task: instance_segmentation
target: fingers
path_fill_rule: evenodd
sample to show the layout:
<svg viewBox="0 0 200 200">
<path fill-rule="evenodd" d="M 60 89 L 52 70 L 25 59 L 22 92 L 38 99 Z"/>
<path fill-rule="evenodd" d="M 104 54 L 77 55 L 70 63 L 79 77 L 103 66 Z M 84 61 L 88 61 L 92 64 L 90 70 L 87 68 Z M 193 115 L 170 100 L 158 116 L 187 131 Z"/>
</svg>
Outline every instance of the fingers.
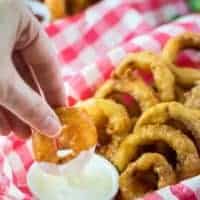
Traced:
<svg viewBox="0 0 200 200">
<path fill-rule="evenodd" d="M 18 117 L 22 120 L 16 121 L 15 116 L 2 114 L 4 112 L 1 112 L 0 117 L 2 124 L 2 132 L 6 135 L 10 132 L 11 128 L 8 121 L 12 122 L 11 124 L 13 128 L 19 132 L 27 128 L 20 122 L 22 121 L 33 128 L 38 129 L 48 134 L 53 136 L 59 130 L 60 126 L 59 120 L 48 104 L 36 93 L 33 89 L 35 89 L 32 83 L 28 83 L 33 86 L 32 90 L 25 82 L 18 74 L 15 69 L 12 63 L 7 61 L 11 58 L 10 57 L 11 52 L 18 50 L 23 50 L 28 49 L 30 45 L 36 41 L 39 33 L 39 27 L 37 21 L 33 19 L 30 13 L 23 4 L 22 1 L 11 1 L 13 0 L 5 1 L 0 2 L 0 17 L 1 21 L 0 26 L 4 31 L 0 33 L 1 39 L 2 37 L 0 52 L 1 61 L 0 72 L 0 105 L 16 115 Z M 64 104 L 62 98 L 53 98 L 48 96 L 49 104 L 53 105 Z M 27 82 L 30 81 L 27 77 Z M 33 62 L 27 63 L 30 64 Z M 37 57 L 34 59 L 38 59 Z"/>
<path fill-rule="evenodd" d="M 46 35 L 42 32 L 41 31 L 39 35 L 37 38 L 32 44 L 32 45 L 22 50 L 22 54 L 26 63 L 31 65 L 32 66 L 35 73 L 40 84 L 40 86 L 44 93 L 46 98 L 50 105 L 55 107 L 59 106 L 63 106 L 67 104 L 66 103 L 64 89 L 62 78 L 59 72 L 58 64 L 56 59 L 55 54 L 52 50 L 52 46 L 49 45 L 49 42 Z"/>
<path fill-rule="evenodd" d="M 29 67 L 24 61 L 20 53 L 19 52 L 15 52 L 12 57 L 13 59 L 14 64 L 17 71 L 23 80 L 35 91 L 39 93 L 41 93 L 39 84 L 35 81 L 32 75 Z M 8 110 L 6 114 L 9 116 L 10 122 L 12 122 L 12 129 L 15 133 L 15 134 L 24 139 L 28 138 L 30 136 L 31 132 L 30 128 L 28 126 L 15 116 L 11 114 Z"/>
<path fill-rule="evenodd" d="M 21 23 L 19 39 L 16 45 L 16 49 L 20 51 L 24 59 L 27 64 L 32 66 L 35 73 L 42 89 L 49 104 L 54 107 L 62 106 L 66 105 L 65 95 L 64 88 L 61 76 L 59 70 L 55 52 L 54 53 L 53 48 L 47 36 L 41 29 L 38 22 L 34 19 L 30 13 L 26 10 L 24 13 L 23 23 Z"/>
<path fill-rule="evenodd" d="M 12 74 L 12 79 L 6 78 L 8 79 L 1 80 L 0 89 L 0 101 L 1 105 L 14 114 L 31 127 L 35 129 L 39 130 L 53 137 L 56 133 L 57 134 L 61 126 L 57 117 L 53 111 L 47 103 L 34 91 L 28 86 L 18 74 L 11 62 L 7 62 L 7 66 L 10 70 L 10 74 Z"/>
</svg>

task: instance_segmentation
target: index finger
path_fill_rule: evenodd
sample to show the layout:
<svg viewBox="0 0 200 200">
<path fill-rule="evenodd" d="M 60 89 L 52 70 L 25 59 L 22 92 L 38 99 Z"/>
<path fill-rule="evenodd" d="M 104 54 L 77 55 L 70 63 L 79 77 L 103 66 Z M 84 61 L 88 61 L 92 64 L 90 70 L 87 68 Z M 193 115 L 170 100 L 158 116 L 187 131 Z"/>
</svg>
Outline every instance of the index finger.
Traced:
<svg viewBox="0 0 200 200">
<path fill-rule="evenodd" d="M 45 32 L 41 28 L 39 23 L 28 10 L 24 7 L 23 14 L 21 17 L 22 22 L 20 28 L 19 26 L 20 34 L 18 40 L 16 44 L 16 50 L 20 51 L 23 58 L 28 65 L 32 66 L 33 70 L 34 71 L 41 88 L 43 91 L 47 101 L 53 107 L 63 106 L 66 105 L 66 101 L 63 81 L 60 73 L 58 61 L 53 47 L 50 40 Z"/>
</svg>

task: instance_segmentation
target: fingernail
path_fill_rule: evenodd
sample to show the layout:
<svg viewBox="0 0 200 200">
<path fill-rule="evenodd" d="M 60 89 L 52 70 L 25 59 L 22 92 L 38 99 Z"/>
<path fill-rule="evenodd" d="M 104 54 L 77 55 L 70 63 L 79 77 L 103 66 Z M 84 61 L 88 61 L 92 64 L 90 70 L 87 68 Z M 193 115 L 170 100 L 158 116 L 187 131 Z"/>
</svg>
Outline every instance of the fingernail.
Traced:
<svg viewBox="0 0 200 200">
<path fill-rule="evenodd" d="M 59 120 L 56 119 L 52 117 L 47 117 L 44 123 L 43 122 L 44 126 L 43 128 L 42 128 L 45 134 L 49 137 L 53 137 L 53 138 L 59 135 L 61 131 L 62 128 L 60 123 Z"/>
</svg>

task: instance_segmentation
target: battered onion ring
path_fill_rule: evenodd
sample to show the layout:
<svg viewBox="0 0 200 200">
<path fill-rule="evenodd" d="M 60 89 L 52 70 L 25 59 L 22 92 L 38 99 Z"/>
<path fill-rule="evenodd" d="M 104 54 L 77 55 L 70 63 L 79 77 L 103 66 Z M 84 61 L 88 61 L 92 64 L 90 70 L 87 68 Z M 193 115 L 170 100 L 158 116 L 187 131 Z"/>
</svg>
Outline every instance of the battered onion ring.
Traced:
<svg viewBox="0 0 200 200">
<path fill-rule="evenodd" d="M 106 133 L 111 135 L 114 134 L 123 135 L 128 133 L 126 132 L 129 132 L 131 125 L 130 119 L 128 115 L 128 114 L 123 106 L 113 101 L 108 99 L 96 98 L 91 98 L 91 99 L 78 103 L 77 106 L 85 110 L 93 120 L 97 128 L 98 127 L 104 127 L 105 125 L 104 121 L 107 121 L 106 126 Z"/>
<path fill-rule="evenodd" d="M 171 63 L 175 63 L 178 55 L 180 51 L 189 48 L 200 49 L 200 34 L 196 33 L 189 32 L 185 32 L 185 33 L 179 35 L 168 40 L 162 52 L 162 56 L 165 60 L 170 62 Z M 186 65 L 183 69 L 183 67 L 178 67 L 172 64 L 169 64 L 169 66 L 172 71 L 175 75 L 176 79 L 178 83 L 185 86 L 192 85 L 197 81 L 200 80 L 200 71 L 196 69 L 192 69 L 187 67 Z"/>
<path fill-rule="evenodd" d="M 123 200 L 132 200 L 136 198 L 144 196 L 145 194 L 153 191 L 153 190 L 161 188 L 176 183 L 176 176 L 172 168 L 165 158 L 165 157 L 160 154 L 156 153 L 145 153 L 138 159 L 134 162 L 130 164 L 129 164 L 125 171 L 121 174 L 120 179 L 120 192 Z M 145 180 L 145 173 L 146 171 L 148 176 L 150 174 L 147 172 L 150 172 L 157 175 L 158 179 L 154 181 L 155 183 L 149 178 L 151 180 L 146 180 L 147 178 Z"/>
<path fill-rule="evenodd" d="M 191 133 L 194 139 L 198 149 L 200 150 L 200 111 L 196 109 L 194 109 L 188 108 L 180 103 L 174 102 L 170 102 L 168 103 L 164 103 L 158 104 L 151 108 L 143 114 L 137 122 L 135 126 L 135 130 L 137 133 L 137 130 L 143 126 L 150 124 L 164 124 L 168 122 L 171 119 L 181 122 Z"/>
<path fill-rule="evenodd" d="M 156 86 L 159 93 L 160 99 L 163 101 L 170 101 L 175 99 L 175 90 L 174 92 L 175 82 L 174 76 L 172 73 L 168 68 L 168 66 L 161 57 L 157 55 L 147 51 L 143 51 L 145 52 L 133 53 L 128 55 L 121 63 L 116 69 L 113 75 L 115 77 L 121 77 L 126 76 L 127 72 L 129 74 L 131 69 L 143 69 L 145 70 L 150 69 L 152 72 L 154 76 Z"/>
<path fill-rule="evenodd" d="M 163 125 L 147 125 L 137 130 L 137 132 L 127 136 L 125 140 L 121 143 L 120 147 L 117 152 L 114 156 L 112 160 L 114 165 L 117 167 L 120 172 L 124 170 L 127 166 L 129 162 L 137 159 L 139 155 L 138 154 L 139 151 L 143 146 L 156 143 L 161 141 L 167 144 L 176 152 L 177 158 L 176 168 L 177 178 L 180 180 L 197 175 L 200 171 L 200 161 L 198 153 L 195 146 L 191 140 L 185 135 L 180 131 L 173 128 L 169 126 Z"/>
<path fill-rule="evenodd" d="M 63 125 L 60 135 L 56 139 L 50 138 L 46 136 L 40 132 L 37 132 L 32 135 L 32 145 L 35 159 L 38 161 L 55 163 L 60 164 L 58 163 L 63 163 L 73 158 L 78 155 L 81 151 L 89 149 L 97 144 L 97 135 L 96 128 L 94 124 L 88 114 L 84 111 L 80 109 L 76 108 L 60 108 L 56 111 Z M 69 149 L 73 150 L 73 153 L 69 155 L 62 158 L 57 155 L 57 151 L 63 149 Z"/>
<path fill-rule="evenodd" d="M 129 133 L 131 126 L 131 121 L 125 108 L 121 105 L 111 100 L 107 99 L 95 98 L 91 98 L 91 99 L 78 103 L 77 106 L 85 110 L 89 115 L 92 119 L 97 128 L 98 132 L 99 141 L 100 145 L 99 152 L 106 156 L 109 160 L 111 158 L 113 153 L 115 152 L 119 145 L 122 139 Z M 109 137 L 110 139 L 109 144 L 107 144 L 107 141 Z M 103 144 L 106 143 L 106 145 Z"/>
<path fill-rule="evenodd" d="M 122 79 L 112 79 L 105 82 L 103 86 L 98 89 L 95 95 L 96 97 L 105 98 L 112 94 L 112 92 L 118 92 L 127 93 L 136 99 L 140 107 L 142 112 L 143 112 L 154 105 L 155 105 L 160 102 L 159 101 L 156 96 L 156 95 L 152 89 L 148 85 L 144 83 L 144 81 L 138 78 L 126 78 Z"/>
</svg>

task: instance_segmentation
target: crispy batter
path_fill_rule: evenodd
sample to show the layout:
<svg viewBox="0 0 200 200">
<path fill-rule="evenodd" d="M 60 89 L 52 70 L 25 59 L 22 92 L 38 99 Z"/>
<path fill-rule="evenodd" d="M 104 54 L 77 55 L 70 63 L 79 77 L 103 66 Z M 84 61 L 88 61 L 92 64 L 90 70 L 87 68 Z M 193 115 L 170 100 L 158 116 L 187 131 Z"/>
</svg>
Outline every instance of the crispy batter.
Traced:
<svg viewBox="0 0 200 200">
<path fill-rule="evenodd" d="M 200 150 L 200 111 L 196 109 L 187 108 L 187 107 L 179 103 L 175 102 L 171 102 L 167 103 L 164 103 L 158 104 L 150 109 L 142 115 L 135 125 L 135 131 L 136 131 L 141 127 L 150 124 L 166 124 L 168 121 L 173 120 L 177 121 L 183 124 L 190 132 L 192 136 L 195 141 L 193 141 L 197 144 L 197 148 Z"/>
<path fill-rule="evenodd" d="M 142 127 L 132 134 L 128 135 L 125 139 L 121 144 L 119 149 L 114 156 L 112 160 L 114 164 L 119 170 L 119 171 L 123 171 L 127 166 L 130 161 L 134 161 L 139 157 L 138 152 L 146 145 L 153 144 L 157 142 L 157 141 L 161 141 L 169 145 L 176 153 L 177 158 L 176 169 L 177 176 L 179 180 L 190 177 L 196 175 L 200 172 L 199 170 L 200 166 L 200 160 L 195 146 L 191 140 L 185 135 L 180 131 L 173 128 L 169 126 L 163 125 L 148 125 Z"/>
<path fill-rule="evenodd" d="M 123 78 L 125 79 L 120 79 L 116 80 L 112 79 L 107 81 L 102 87 L 98 89 L 95 96 L 98 97 L 102 98 L 106 98 L 108 96 L 113 92 L 120 92 L 127 93 L 135 98 L 138 103 L 140 106 L 142 112 L 146 110 L 154 105 L 156 105 L 159 101 L 154 92 L 151 88 L 140 79 L 138 78 Z"/>
<path fill-rule="evenodd" d="M 88 114 L 84 111 L 80 109 L 74 108 L 61 108 L 57 109 L 57 113 L 60 119 L 63 126 L 61 133 L 56 139 L 49 138 L 43 134 L 39 132 L 33 134 L 32 139 L 34 156 L 37 161 L 49 162 L 58 163 L 62 163 L 67 161 L 78 155 L 81 151 L 89 149 L 97 144 L 97 136 L 96 129 L 91 119 Z M 73 153 L 63 158 L 58 157 L 57 150 L 61 149 L 72 149 Z"/>
<path fill-rule="evenodd" d="M 124 172 L 121 174 L 120 179 L 120 192 L 123 200 L 133 200 L 136 198 L 144 196 L 145 194 L 153 191 L 153 190 L 161 188 L 176 183 L 176 176 L 172 168 L 165 158 L 165 157 L 160 154 L 156 153 L 145 153 L 138 159 L 134 162 L 130 163 Z"/>
<path fill-rule="evenodd" d="M 198 82 L 199 83 L 188 92 L 185 95 L 185 106 L 190 107 L 188 108 L 200 109 L 200 83 Z"/>
<path fill-rule="evenodd" d="M 109 160 L 112 156 L 113 152 L 115 152 L 119 145 L 121 140 L 129 133 L 131 126 L 131 121 L 125 108 L 121 105 L 111 100 L 107 99 L 95 98 L 93 98 L 86 101 L 77 104 L 78 107 L 80 107 L 86 111 L 93 120 L 97 128 L 99 140 L 98 138 L 99 144 L 98 152 L 99 152 L 106 156 Z"/>
<path fill-rule="evenodd" d="M 187 87 L 189 87 L 195 85 L 196 82 L 200 80 L 200 70 L 196 69 L 189 68 L 185 67 L 186 68 L 181 67 L 177 67 L 176 65 L 169 63 L 171 64 L 168 64 L 169 67 L 174 74 L 175 76 L 176 82 L 182 86 Z"/>
<path fill-rule="evenodd" d="M 200 49 L 200 34 L 196 33 L 189 32 L 185 32 L 185 33 L 179 35 L 170 39 L 169 39 L 162 52 L 162 56 L 165 60 L 175 64 L 178 54 L 183 50 L 189 48 Z M 196 81 L 200 80 L 200 71 L 196 69 L 192 69 L 187 67 L 187 66 L 182 67 L 178 67 L 172 64 L 169 64 L 169 66 L 173 73 L 175 74 L 176 80 L 179 84 L 186 86 L 190 85 L 194 85 Z"/>
<path fill-rule="evenodd" d="M 97 89 L 96 94 L 95 92 L 95 97 L 98 98 L 104 98 L 108 97 L 111 93 L 115 91 L 115 84 L 116 80 L 112 79 L 108 79 L 110 80 L 105 81 L 103 85 Z"/>
<path fill-rule="evenodd" d="M 33 133 L 32 136 L 32 147 L 35 160 L 40 161 L 56 163 L 58 163 L 60 162 L 60 158 L 57 156 L 56 151 L 57 153 L 57 148 L 56 141 L 46 136 L 39 133 Z"/>
<path fill-rule="evenodd" d="M 163 59 L 159 56 L 150 52 L 146 51 L 142 52 L 136 53 L 133 53 L 128 55 L 121 63 L 116 69 L 113 75 L 115 77 L 125 77 L 132 72 L 133 69 L 138 69 L 151 70 L 154 76 L 155 84 L 157 89 L 159 93 L 160 99 L 163 101 L 170 101 L 175 99 L 175 93 L 174 89 L 175 85 L 175 81 L 174 76 L 170 70 L 169 70 L 167 65 Z"/>
</svg>

